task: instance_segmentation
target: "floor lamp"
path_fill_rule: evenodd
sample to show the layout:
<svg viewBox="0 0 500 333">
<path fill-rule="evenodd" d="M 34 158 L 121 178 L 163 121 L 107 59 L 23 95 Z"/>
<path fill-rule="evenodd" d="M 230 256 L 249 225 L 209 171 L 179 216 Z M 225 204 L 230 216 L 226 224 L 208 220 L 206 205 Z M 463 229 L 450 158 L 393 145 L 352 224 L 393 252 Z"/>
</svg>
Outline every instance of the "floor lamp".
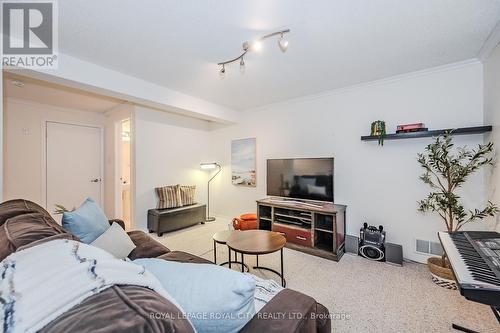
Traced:
<svg viewBox="0 0 500 333">
<path fill-rule="evenodd" d="M 210 182 L 219 174 L 221 170 L 221 166 L 217 163 L 213 162 L 215 163 L 201 163 L 199 167 L 203 170 L 210 170 L 217 169 L 216 173 L 208 180 L 207 189 L 208 187 L 207 211 L 207 216 L 206 221 L 208 222 L 212 222 L 216 220 L 216 218 L 210 216 Z"/>
</svg>

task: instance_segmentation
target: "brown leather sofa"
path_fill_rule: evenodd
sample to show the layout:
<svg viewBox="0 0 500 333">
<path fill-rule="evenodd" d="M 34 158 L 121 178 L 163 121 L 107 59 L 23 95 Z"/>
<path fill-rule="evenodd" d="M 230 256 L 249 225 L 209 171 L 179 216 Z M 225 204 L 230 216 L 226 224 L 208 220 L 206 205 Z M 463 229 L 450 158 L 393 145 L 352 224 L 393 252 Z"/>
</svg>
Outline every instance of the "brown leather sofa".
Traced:
<svg viewBox="0 0 500 333">
<path fill-rule="evenodd" d="M 96 295 L 90 297 L 77 306 L 71 309 L 45 327 L 40 332 L 127 332 L 192 332 L 192 328 L 174 305 L 151 290 L 142 287 L 117 285 L 107 289 Z M 309 296 L 286 288 L 279 293 L 250 320 L 241 332 L 331 332 L 331 325 L 328 310 Z M 12 200 L 0 204 L 0 261 L 6 258 L 9 254 L 21 249 L 56 239 L 66 239 L 79 240 L 74 236 L 68 233 L 40 206 L 27 200 Z M 170 250 L 141 231 L 127 232 L 137 247 L 129 255 L 130 259 L 154 257 L 177 262 L 206 263 L 212 262 L 188 253 Z M 157 313 L 170 315 L 155 317 Z M 121 220 L 110 220 L 123 225 Z"/>
</svg>

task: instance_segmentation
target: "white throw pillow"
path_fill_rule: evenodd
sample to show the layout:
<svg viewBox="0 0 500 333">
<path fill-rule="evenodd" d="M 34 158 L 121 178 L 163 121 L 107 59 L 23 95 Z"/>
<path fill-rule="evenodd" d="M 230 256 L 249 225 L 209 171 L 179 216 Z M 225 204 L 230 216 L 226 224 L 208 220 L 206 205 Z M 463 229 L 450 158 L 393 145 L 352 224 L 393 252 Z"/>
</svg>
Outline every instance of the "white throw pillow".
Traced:
<svg viewBox="0 0 500 333">
<path fill-rule="evenodd" d="M 90 245 L 98 247 L 106 251 L 114 256 L 119 259 L 123 259 L 127 257 L 130 253 L 136 247 L 135 245 L 127 233 L 123 230 L 119 224 L 113 223 L 107 230 L 96 239 Z"/>
</svg>

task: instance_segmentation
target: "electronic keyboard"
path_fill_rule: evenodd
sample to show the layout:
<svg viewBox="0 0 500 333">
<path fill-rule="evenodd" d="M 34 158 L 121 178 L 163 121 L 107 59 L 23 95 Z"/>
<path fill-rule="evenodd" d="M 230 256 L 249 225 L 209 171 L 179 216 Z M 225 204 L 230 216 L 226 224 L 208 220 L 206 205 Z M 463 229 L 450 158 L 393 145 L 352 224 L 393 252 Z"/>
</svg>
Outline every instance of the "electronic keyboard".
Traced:
<svg viewBox="0 0 500 333">
<path fill-rule="evenodd" d="M 440 241 L 447 255 L 456 279 L 460 292 L 466 299 L 492 306 L 492 308 L 496 308 L 500 307 L 500 233 L 484 231 L 466 231 L 453 233 L 441 232 L 438 233 Z"/>
</svg>

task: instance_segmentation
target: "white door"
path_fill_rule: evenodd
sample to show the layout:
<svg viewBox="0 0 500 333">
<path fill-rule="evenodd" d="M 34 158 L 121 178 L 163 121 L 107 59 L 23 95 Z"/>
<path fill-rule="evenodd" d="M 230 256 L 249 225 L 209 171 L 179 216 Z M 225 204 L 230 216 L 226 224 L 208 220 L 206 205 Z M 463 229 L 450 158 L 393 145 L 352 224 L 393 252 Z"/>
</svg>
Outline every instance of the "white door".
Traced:
<svg viewBox="0 0 500 333">
<path fill-rule="evenodd" d="M 52 213 L 56 204 L 60 204 L 69 209 L 79 206 L 85 199 L 89 197 L 102 206 L 102 133 L 101 128 L 52 122 L 47 122 L 46 135 L 46 196 L 47 210 Z"/>
</svg>

